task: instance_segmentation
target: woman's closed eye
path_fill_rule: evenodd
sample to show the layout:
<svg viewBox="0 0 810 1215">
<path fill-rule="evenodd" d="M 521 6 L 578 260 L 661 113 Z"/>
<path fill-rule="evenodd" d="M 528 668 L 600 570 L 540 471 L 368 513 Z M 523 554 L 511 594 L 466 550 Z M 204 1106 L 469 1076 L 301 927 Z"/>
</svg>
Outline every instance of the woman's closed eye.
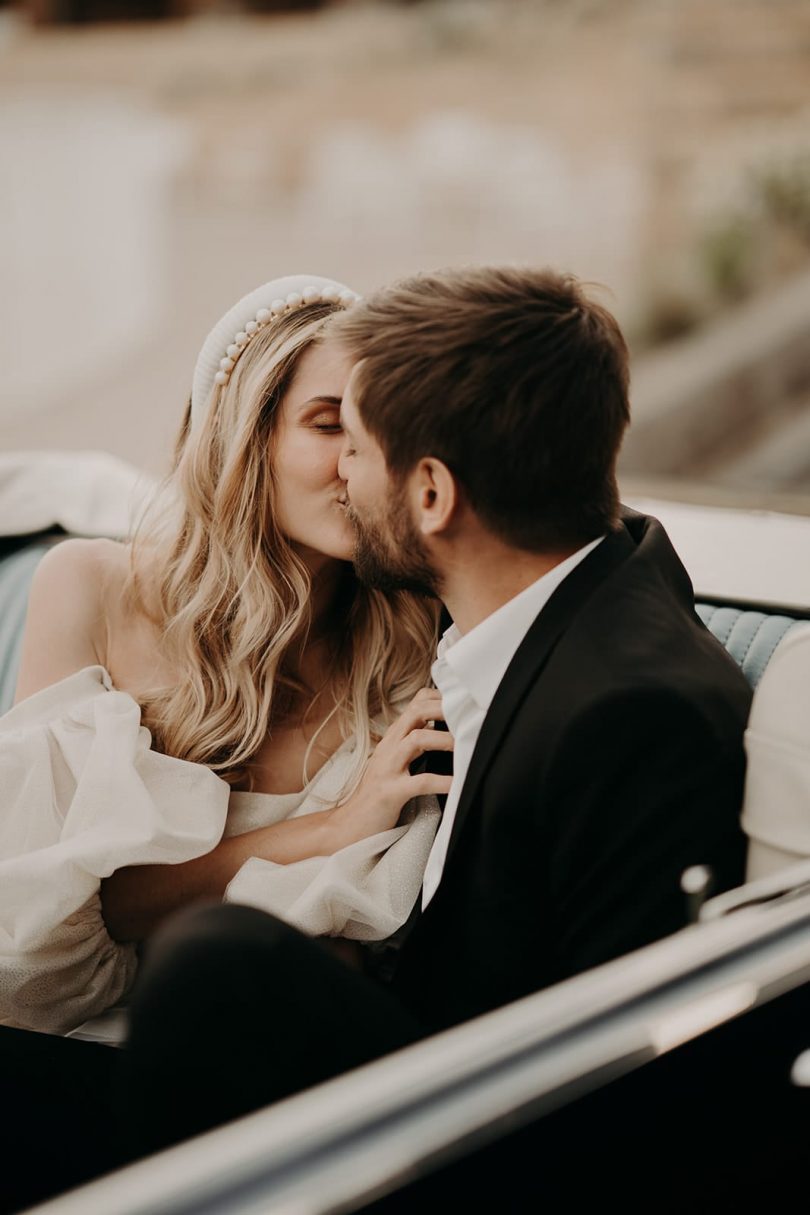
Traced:
<svg viewBox="0 0 810 1215">
<path fill-rule="evenodd" d="M 342 426 L 338 418 L 333 414 L 318 415 L 312 419 L 310 425 L 319 432 L 324 433 L 342 433 Z"/>
</svg>

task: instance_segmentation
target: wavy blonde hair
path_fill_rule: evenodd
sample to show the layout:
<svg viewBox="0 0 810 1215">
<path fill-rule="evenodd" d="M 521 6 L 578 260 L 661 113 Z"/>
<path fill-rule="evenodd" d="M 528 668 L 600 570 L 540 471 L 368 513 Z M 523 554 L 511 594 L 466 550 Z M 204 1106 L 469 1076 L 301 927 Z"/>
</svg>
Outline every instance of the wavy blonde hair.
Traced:
<svg viewBox="0 0 810 1215">
<path fill-rule="evenodd" d="M 280 407 L 302 354 L 318 340 L 325 321 L 338 308 L 324 303 L 290 314 L 258 333 L 240 358 L 227 385 L 214 388 L 204 420 L 191 431 L 188 411 L 176 446 L 174 467 L 140 524 L 133 545 L 129 597 L 161 630 L 163 656 L 184 676 L 172 685 L 154 688 L 142 697 L 143 722 L 152 733 L 155 746 L 166 754 L 207 765 L 232 785 L 249 777 L 250 763 L 276 723 L 298 706 L 303 719 L 324 690 L 304 688 L 294 675 L 294 656 L 310 636 L 312 587 L 309 571 L 276 525 L 274 503 L 274 435 Z M 404 592 L 387 595 L 359 584 L 348 564 L 337 602 L 330 687 L 335 691 L 325 720 L 337 717 L 343 739 L 355 734 L 358 744 L 343 796 L 357 784 L 372 741 L 427 680 L 437 634 L 438 605 Z M 308 761 L 317 733 L 309 745 L 302 778 L 306 781 Z"/>
</svg>

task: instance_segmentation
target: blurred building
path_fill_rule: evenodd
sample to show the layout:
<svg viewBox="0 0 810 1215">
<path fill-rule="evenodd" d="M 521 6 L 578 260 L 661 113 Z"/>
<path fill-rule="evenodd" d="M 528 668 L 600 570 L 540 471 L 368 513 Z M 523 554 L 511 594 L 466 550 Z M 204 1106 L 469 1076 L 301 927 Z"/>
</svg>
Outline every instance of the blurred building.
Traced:
<svg viewBox="0 0 810 1215">
<path fill-rule="evenodd" d="M 363 292 L 412 271 L 473 262 L 548 263 L 608 287 L 607 301 L 632 339 L 635 427 L 624 458 L 627 472 L 740 494 L 787 492 L 810 498 L 810 329 L 806 280 L 810 267 L 810 4 L 796 0 L 420 0 L 28 0 L 23 20 L 0 8 L 0 154 L 9 170 L 0 177 L 0 357 L 0 447 L 99 447 L 159 473 L 170 450 L 201 339 L 225 305 L 265 278 L 300 270 L 333 275 Z"/>
<path fill-rule="evenodd" d="M 83 24 L 134 21 L 151 21 L 180 18 L 220 7 L 215 0 L 24 0 L 23 10 L 36 26 Z M 240 0 L 238 5 L 228 6 L 255 13 L 295 13 L 312 12 L 325 6 L 330 0 Z"/>
</svg>

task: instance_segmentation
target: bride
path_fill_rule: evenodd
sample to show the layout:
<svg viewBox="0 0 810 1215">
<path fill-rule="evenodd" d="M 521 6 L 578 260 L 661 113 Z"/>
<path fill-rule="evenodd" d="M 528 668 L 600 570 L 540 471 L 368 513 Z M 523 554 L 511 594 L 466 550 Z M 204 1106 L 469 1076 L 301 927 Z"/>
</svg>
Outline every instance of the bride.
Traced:
<svg viewBox="0 0 810 1215">
<path fill-rule="evenodd" d="M 32 586 L 15 707 L 0 722 L 0 1024 L 62 1035 L 124 999 L 135 977 L 140 944 L 173 909 L 203 899 L 253 903 L 316 935 L 365 940 L 384 939 L 405 921 L 416 899 L 438 817 L 434 795 L 448 791 L 450 777 L 410 773 L 409 765 L 421 752 L 452 747 L 448 734 L 428 729 L 442 714 L 438 693 L 426 688 L 438 621 L 435 604 L 402 592 L 386 595 L 359 585 L 351 566 L 353 537 L 336 468 L 342 440 L 338 409 L 350 368 L 319 337 L 328 318 L 357 298 L 339 283 L 306 275 L 267 283 L 239 301 L 213 328 L 201 351 L 171 473 L 130 543 L 78 539 L 61 542 L 42 560 Z"/>
</svg>

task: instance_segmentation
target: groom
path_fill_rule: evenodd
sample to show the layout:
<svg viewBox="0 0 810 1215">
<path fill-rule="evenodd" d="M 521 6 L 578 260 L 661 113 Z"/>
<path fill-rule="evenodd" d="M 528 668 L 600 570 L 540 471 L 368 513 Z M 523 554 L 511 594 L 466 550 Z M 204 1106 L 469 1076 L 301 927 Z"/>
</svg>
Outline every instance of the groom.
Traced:
<svg viewBox="0 0 810 1215">
<path fill-rule="evenodd" d="M 455 741 L 453 782 L 425 875 L 421 914 L 400 952 L 392 983 L 400 998 L 432 1027 L 450 1025 L 641 946 L 685 925 L 680 875 L 692 863 L 709 865 L 720 889 L 743 881 L 743 843 L 737 823 L 743 776 L 742 736 L 751 694 L 742 674 L 696 618 L 690 582 L 658 521 L 619 510 L 615 473 L 617 455 L 629 413 L 627 351 L 616 320 L 573 280 L 551 272 L 477 269 L 413 278 L 380 293 L 339 320 L 332 331 L 357 361 L 340 411 L 346 440 L 340 464 L 357 538 L 355 565 L 361 578 L 382 588 L 407 587 L 440 596 L 454 622 L 439 646 L 433 673 Z"/>
<path fill-rule="evenodd" d="M 740 672 L 695 616 L 691 583 L 659 523 L 619 508 L 614 467 L 628 416 L 628 354 L 616 320 L 572 279 L 547 271 L 475 269 L 412 278 L 380 292 L 335 320 L 326 340 L 346 349 L 355 365 L 341 409 L 345 440 L 339 468 L 357 537 L 356 566 L 361 577 L 379 586 L 416 588 L 441 597 L 453 622 L 440 643 L 433 674 L 455 742 L 454 775 L 418 904 L 406 928 L 359 973 L 307 938 L 255 909 L 230 906 L 189 912 L 166 931 L 146 960 L 135 996 L 128 1061 L 128 1109 L 143 1110 L 141 1148 L 160 1146 L 649 943 L 686 924 L 680 874 L 694 863 L 711 866 L 719 890 L 743 878 L 743 840 L 738 824 L 744 766 L 742 739 L 751 694 Z"/>
</svg>

